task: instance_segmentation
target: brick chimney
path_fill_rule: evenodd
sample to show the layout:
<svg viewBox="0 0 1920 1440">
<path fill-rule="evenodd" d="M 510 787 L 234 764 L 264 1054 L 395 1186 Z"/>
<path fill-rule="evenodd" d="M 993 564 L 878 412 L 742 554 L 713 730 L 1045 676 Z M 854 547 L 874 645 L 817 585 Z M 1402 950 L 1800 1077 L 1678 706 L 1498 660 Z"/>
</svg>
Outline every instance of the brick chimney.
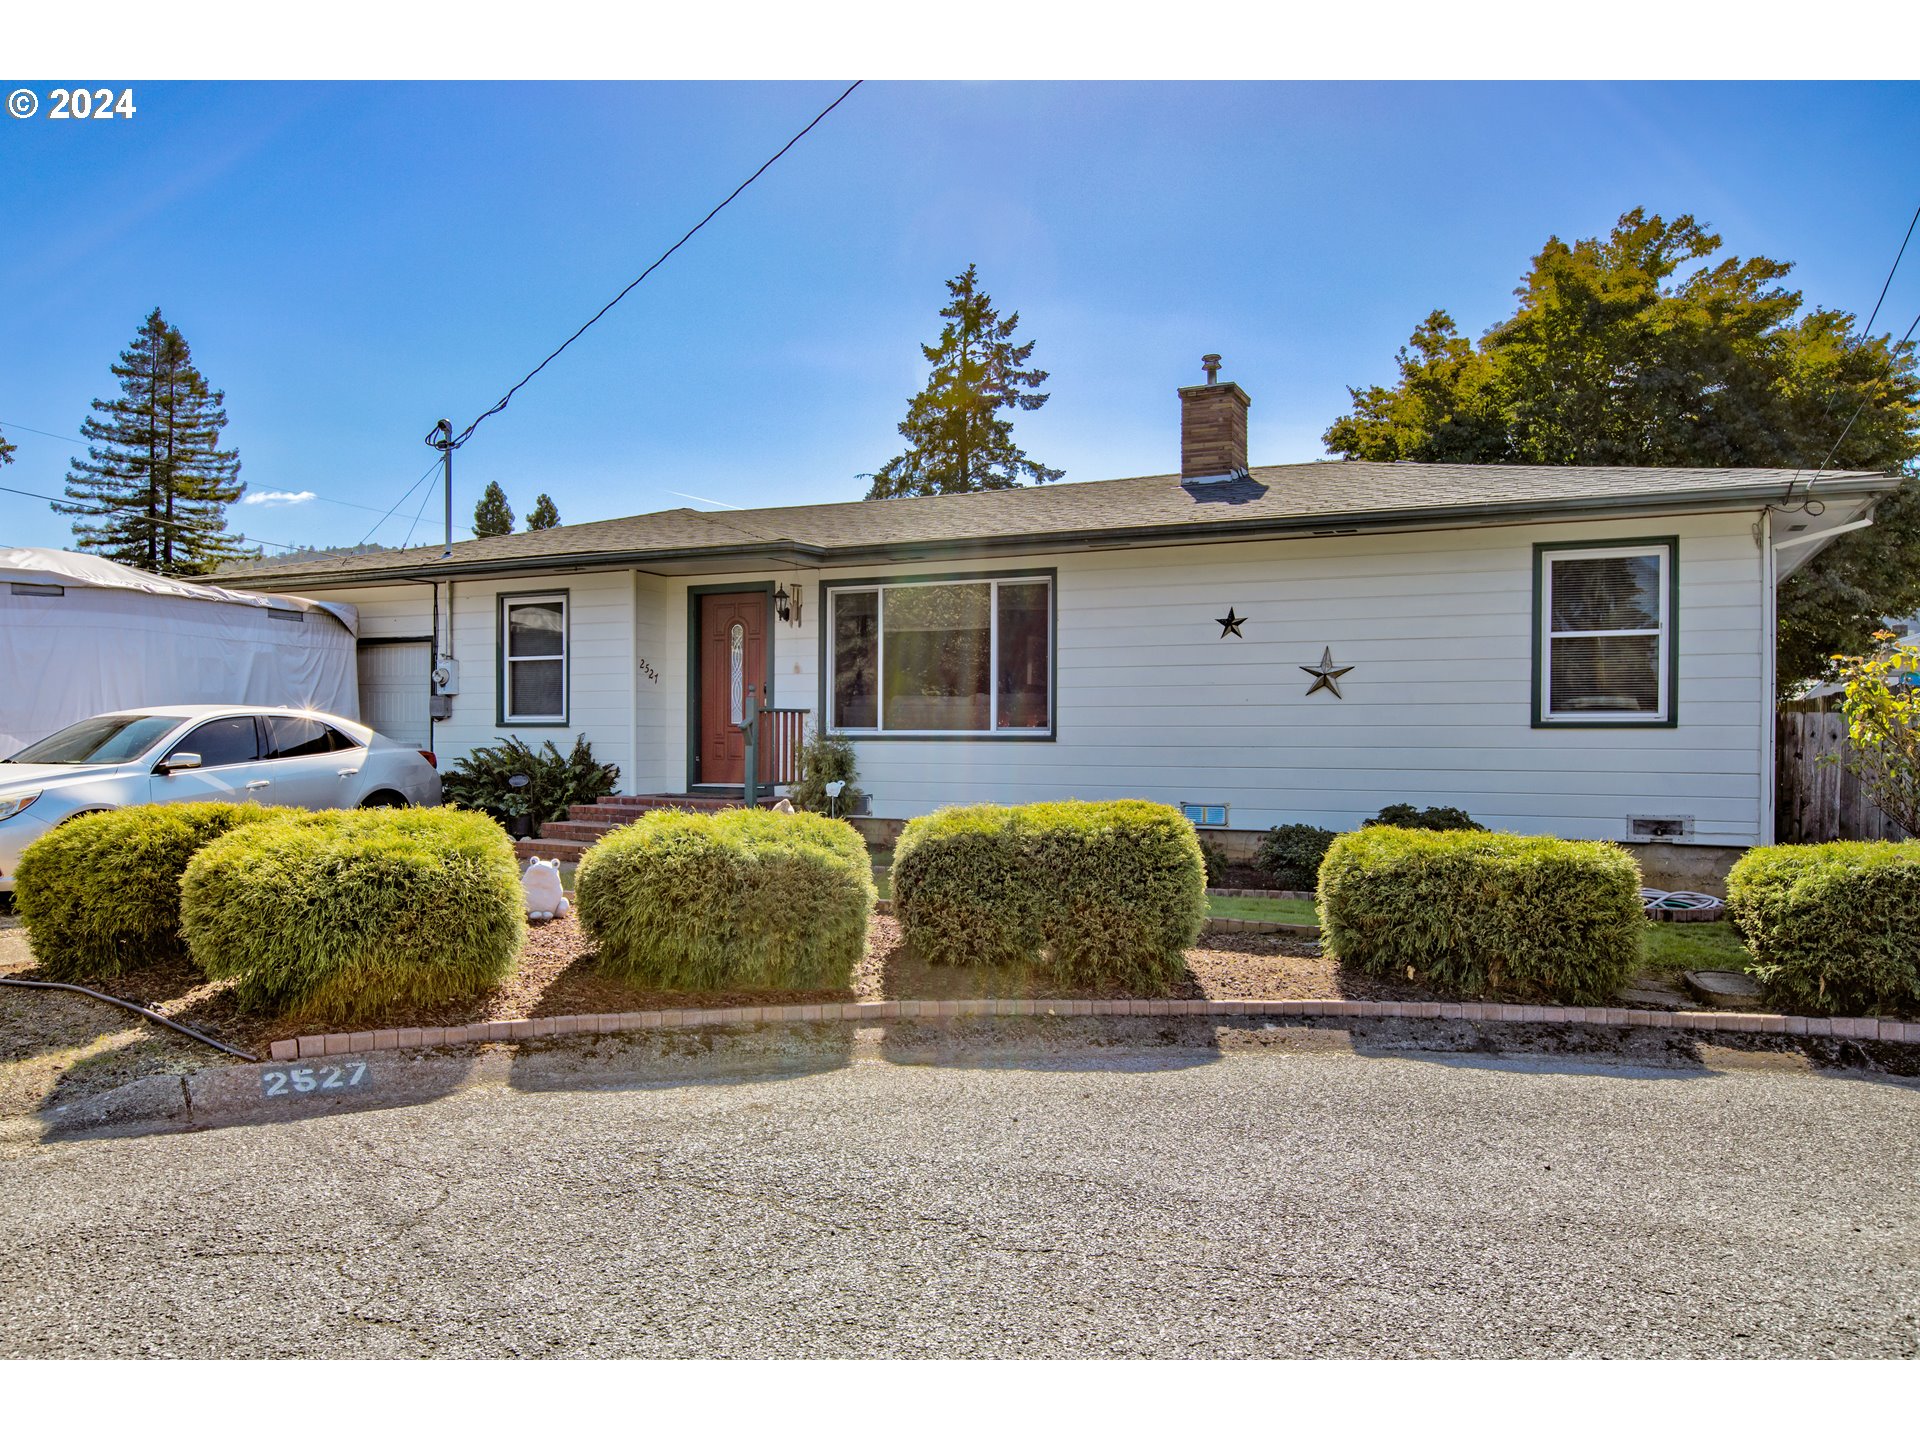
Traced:
<svg viewBox="0 0 1920 1440">
<path fill-rule="evenodd" d="M 1208 382 L 1178 389 L 1181 405 L 1181 477 L 1183 481 L 1223 480 L 1247 471 L 1248 464 L 1247 414 L 1251 399 L 1235 382 L 1219 382 L 1220 355 L 1210 353 L 1201 360 Z"/>
</svg>

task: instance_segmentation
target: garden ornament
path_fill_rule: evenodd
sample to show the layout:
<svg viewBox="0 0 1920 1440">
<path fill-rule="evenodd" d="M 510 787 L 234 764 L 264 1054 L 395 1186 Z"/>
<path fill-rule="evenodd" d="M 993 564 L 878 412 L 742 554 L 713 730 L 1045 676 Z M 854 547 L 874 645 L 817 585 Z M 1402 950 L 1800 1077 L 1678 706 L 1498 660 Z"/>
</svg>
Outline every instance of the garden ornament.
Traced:
<svg viewBox="0 0 1920 1440">
<path fill-rule="evenodd" d="M 521 877 L 529 920 L 549 920 L 562 917 L 569 913 L 571 906 L 563 891 L 558 859 L 535 859 L 529 861 Z"/>
</svg>

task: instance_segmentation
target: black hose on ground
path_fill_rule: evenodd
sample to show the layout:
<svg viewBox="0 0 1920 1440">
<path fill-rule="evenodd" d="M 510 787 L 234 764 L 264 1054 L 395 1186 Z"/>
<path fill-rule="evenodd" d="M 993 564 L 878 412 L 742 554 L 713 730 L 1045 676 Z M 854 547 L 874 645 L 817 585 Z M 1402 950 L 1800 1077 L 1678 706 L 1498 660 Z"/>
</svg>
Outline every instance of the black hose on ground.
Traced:
<svg viewBox="0 0 1920 1440">
<path fill-rule="evenodd" d="M 248 1062 L 257 1062 L 256 1056 L 231 1046 L 136 1003 L 74 984 L 26 980 L 0 976 L 0 985 L 43 990 L 61 990 L 77 993 L 121 1007 L 176 1032 Z"/>
</svg>

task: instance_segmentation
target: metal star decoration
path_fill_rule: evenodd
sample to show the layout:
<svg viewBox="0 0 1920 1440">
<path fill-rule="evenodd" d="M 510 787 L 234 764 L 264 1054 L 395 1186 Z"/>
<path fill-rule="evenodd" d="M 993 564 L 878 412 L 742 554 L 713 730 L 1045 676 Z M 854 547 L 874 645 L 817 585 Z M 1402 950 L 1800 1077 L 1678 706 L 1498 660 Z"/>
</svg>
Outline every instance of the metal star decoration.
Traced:
<svg viewBox="0 0 1920 1440">
<path fill-rule="evenodd" d="M 1319 665 L 1303 665 L 1298 667 L 1316 678 L 1306 693 L 1310 696 L 1323 688 L 1329 690 L 1337 699 L 1343 697 L 1338 684 L 1339 678 L 1350 672 L 1353 666 L 1334 667 L 1330 647 L 1323 647 L 1323 656 Z"/>
<path fill-rule="evenodd" d="M 1244 638 L 1240 627 L 1244 624 L 1249 617 L 1237 615 L 1231 604 L 1227 617 L 1217 617 L 1215 622 L 1222 626 L 1221 638 L 1225 638 L 1229 635 Z"/>
</svg>

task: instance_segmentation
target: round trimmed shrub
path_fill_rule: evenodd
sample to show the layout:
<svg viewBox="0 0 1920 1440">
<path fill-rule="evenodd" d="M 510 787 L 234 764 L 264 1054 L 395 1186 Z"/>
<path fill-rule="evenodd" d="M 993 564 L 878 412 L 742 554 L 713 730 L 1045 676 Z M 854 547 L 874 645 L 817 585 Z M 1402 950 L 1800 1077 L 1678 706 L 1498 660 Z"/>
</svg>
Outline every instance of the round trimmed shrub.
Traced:
<svg viewBox="0 0 1920 1440">
<path fill-rule="evenodd" d="M 1197 938 L 1206 914 L 1204 858 L 1193 826 L 1172 807 L 1145 801 L 1050 802 L 1019 807 L 973 806 L 944 810 L 910 821 L 895 851 L 892 875 L 895 910 L 914 952 L 932 963 L 1040 966 L 1068 984 L 1121 983 L 1141 988 L 1162 988 L 1184 972 L 1184 953 Z"/>
<path fill-rule="evenodd" d="M 1434 831 L 1372 826 L 1336 838 L 1320 870 L 1318 893 L 1323 945 L 1329 954 L 1368 973 L 1405 979 L 1410 972 L 1457 993 L 1539 995 L 1578 1005 L 1611 997 L 1637 968 L 1643 925 L 1639 868 L 1631 853 L 1612 843 L 1461 830 Z"/>
<path fill-rule="evenodd" d="M 1782 845 L 1752 849 L 1736 863 L 1728 877 L 1728 913 L 1755 957 L 1748 967 L 1764 987 L 1769 1001 L 1784 1008 L 1822 1013 L 1876 1014 L 1920 1012 L 1920 841 Z"/>
<path fill-rule="evenodd" d="M 864 952 L 868 922 L 876 897 L 870 857 L 858 833 L 848 823 L 805 812 L 735 809 L 712 814 L 656 810 L 606 836 L 585 853 L 575 877 L 579 922 L 596 943 L 601 970 L 625 982 L 667 989 L 812 989 L 845 987 Z"/>
<path fill-rule="evenodd" d="M 39 969 L 51 978 L 69 982 L 112 978 L 131 968 L 188 958 L 181 931 L 180 880 L 190 860 L 202 847 L 238 826 L 251 825 L 289 812 L 258 806 L 222 803 L 182 803 L 136 806 L 74 817 L 24 848 L 16 874 L 15 907 L 26 926 Z"/>
<path fill-rule="evenodd" d="M 1298 823 L 1292 823 L 1271 828 L 1259 843 L 1256 860 L 1257 867 L 1273 876 L 1281 888 L 1310 889 L 1316 884 L 1319 868 L 1337 832 L 1321 827 Z"/>
<path fill-rule="evenodd" d="M 944 808 L 909 821 L 896 844 L 890 876 L 894 913 L 915 953 L 930 964 L 1010 965 L 1034 963 L 1040 952 L 1042 896 L 1023 863 L 1021 811 L 1012 807 L 978 805 Z"/>
<path fill-rule="evenodd" d="M 512 974 L 526 935 L 523 895 L 511 841 L 487 816 L 446 809 L 375 809 L 291 814 L 226 835 L 196 854 L 181 882 L 183 928 L 194 960 L 211 978 L 231 978 L 242 1007 L 330 1023 L 376 1015 L 385 1010 L 431 1006 L 480 993 Z"/>
</svg>

